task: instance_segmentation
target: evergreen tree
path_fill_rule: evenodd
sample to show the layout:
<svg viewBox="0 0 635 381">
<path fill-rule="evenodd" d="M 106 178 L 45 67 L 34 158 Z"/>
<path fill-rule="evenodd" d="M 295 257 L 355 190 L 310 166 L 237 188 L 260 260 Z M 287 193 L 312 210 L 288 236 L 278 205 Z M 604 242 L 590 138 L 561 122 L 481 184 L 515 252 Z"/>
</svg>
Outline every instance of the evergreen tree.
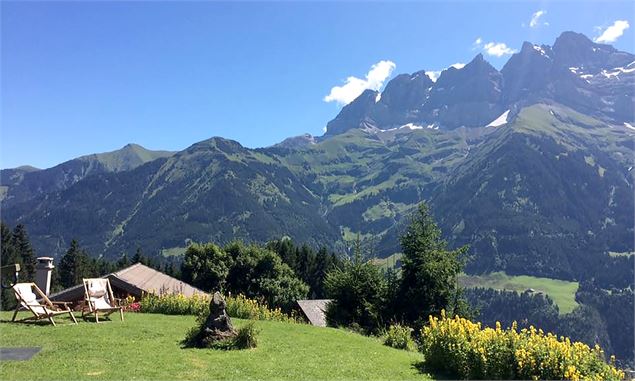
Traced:
<svg viewBox="0 0 635 381">
<path fill-rule="evenodd" d="M 327 306 L 326 316 L 328 324 L 332 326 L 357 326 L 369 333 L 376 332 L 383 326 L 383 318 L 382 313 L 385 302 L 387 282 L 379 269 L 373 262 L 362 260 L 361 245 L 358 238 L 354 248 L 354 255 L 352 260 L 348 259 L 344 261 L 342 268 L 337 268 L 327 273 L 324 285 L 327 296 L 333 300 Z"/>
<path fill-rule="evenodd" d="M 61 283 L 60 275 L 59 262 L 58 265 L 54 267 L 54 268 L 51 275 L 51 285 L 50 292 L 53 293 L 63 290 Z"/>
<path fill-rule="evenodd" d="M 127 267 L 130 266 L 130 262 L 128 258 L 127 253 L 124 253 L 120 259 L 118 260 L 116 264 L 117 270 L 119 270 Z"/>
<path fill-rule="evenodd" d="M 148 259 L 144 256 L 141 248 L 139 247 L 137 247 L 136 251 L 132 259 L 132 264 L 141 263 L 145 265 L 148 265 Z"/>
<path fill-rule="evenodd" d="M 94 268 L 95 266 L 95 270 L 94 272 L 95 276 L 103 276 L 112 272 L 115 271 L 115 267 L 112 262 L 107 261 L 102 258 L 101 258 L 96 261 Z"/>
<path fill-rule="evenodd" d="M 469 248 L 465 246 L 453 251 L 447 249 L 447 242 L 441 238 L 441 231 L 436 224 L 426 204 L 422 202 L 415 213 L 407 230 L 400 238 L 401 247 L 403 252 L 401 281 L 396 306 L 404 322 L 415 325 L 421 324 L 430 315 L 439 315 L 442 309 L 447 309 L 459 304 L 456 300 L 458 289 L 458 274 L 462 271 L 464 264 L 463 257 Z M 452 314 L 458 311 L 447 311 Z"/>
<path fill-rule="evenodd" d="M 15 249 L 13 246 L 12 234 L 10 229 L 4 222 L 0 222 L 1 254 L 0 259 L 3 266 L 15 263 L 19 263 L 18 262 Z"/>
<path fill-rule="evenodd" d="M 82 283 L 83 278 L 88 278 L 94 276 L 94 271 L 91 267 L 90 259 L 85 251 L 79 247 L 78 242 L 74 239 L 73 239 L 67 252 L 61 259 L 59 265 L 59 272 L 61 287 L 66 288 Z"/>
<path fill-rule="evenodd" d="M 24 281 L 34 281 L 35 277 L 35 259 L 34 252 L 30 243 L 26 229 L 23 224 L 18 224 L 14 229 L 12 237 L 12 245 L 16 253 L 16 258 L 20 261 L 21 267 L 20 277 Z"/>
<path fill-rule="evenodd" d="M 16 256 L 16 252 L 12 243 L 12 234 L 10 228 L 2 222 L 0 222 L 0 232 L 1 246 L 0 263 L 4 266 L 20 262 Z M 9 310 L 15 308 L 15 298 L 11 289 L 2 289 L 0 295 L 1 299 L 0 304 L 0 309 L 5 310 Z M 8 286 L 13 281 L 14 273 L 10 271 L 3 271 L 0 275 L 2 278 L 2 284 Z"/>
<path fill-rule="evenodd" d="M 289 237 L 282 238 L 284 239 L 271 241 L 266 246 L 266 248 L 277 253 L 284 263 L 288 265 L 295 273 L 298 277 L 310 287 L 309 296 L 312 298 L 323 298 L 325 294 L 323 285 L 326 273 L 335 267 L 341 265 L 341 261 L 333 254 L 328 252 L 325 248 L 321 248 L 317 253 L 310 247 L 306 245 L 299 247 L 295 246 Z"/>
</svg>

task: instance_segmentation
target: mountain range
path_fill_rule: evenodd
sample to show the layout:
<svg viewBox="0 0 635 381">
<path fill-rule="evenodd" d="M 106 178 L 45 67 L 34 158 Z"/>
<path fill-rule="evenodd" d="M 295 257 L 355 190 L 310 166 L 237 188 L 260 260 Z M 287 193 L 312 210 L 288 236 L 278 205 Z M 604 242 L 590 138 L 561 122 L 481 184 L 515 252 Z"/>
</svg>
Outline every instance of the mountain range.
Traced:
<svg viewBox="0 0 635 381">
<path fill-rule="evenodd" d="M 633 253 L 633 167 L 635 127 L 635 55 L 593 42 L 580 33 L 563 32 L 552 46 L 524 43 L 499 72 L 479 54 L 462 68 L 449 67 L 435 81 L 423 71 L 395 76 L 381 92 L 367 90 L 340 111 L 320 137 L 301 135 L 267 148 L 249 149 L 234 141 L 216 137 L 195 144 L 180 152 L 150 151 L 134 144 L 110 153 L 85 156 L 45 170 L 22 167 L 0 171 L 0 194 L 4 222 L 26 224 L 38 254 L 60 256 L 75 237 L 93 254 L 113 258 L 139 247 L 155 255 L 180 253 L 190 241 L 226 242 L 235 239 L 263 241 L 288 235 L 297 241 L 344 251 L 358 235 L 377 256 L 386 257 L 399 251 L 398 236 L 418 202 L 428 201 L 451 246 L 470 244 L 469 272 L 499 271 L 577 280 L 599 275 L 592 271 L 623 266 L 610 253 Z"/>
</svg>

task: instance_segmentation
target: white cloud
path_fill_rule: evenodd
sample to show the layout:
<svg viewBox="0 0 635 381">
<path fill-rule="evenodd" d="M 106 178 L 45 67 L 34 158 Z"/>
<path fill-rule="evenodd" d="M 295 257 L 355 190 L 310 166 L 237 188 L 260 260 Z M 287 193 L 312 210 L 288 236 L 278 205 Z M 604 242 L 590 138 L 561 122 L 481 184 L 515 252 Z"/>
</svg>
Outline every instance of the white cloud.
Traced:
<svg viewBox="0 0 635 381">
<path fill-rule="evenodd" d="M 532 14 L 531 21 L 530 19 L 529 26 L 530 28 L 534 28 L 540 25 L 540 21 L 539 20 L 542 16 L 546 14 L 546 11 L 542 10 L 540 10 Z M 542 24 L 545 25 L 549 25 L 546 22 Z"/>
<path fill-rule="evenodd" d="M 441 70 L 437 71 L 426 71 L 425 73 L 433 82 L 437 82 L 436 81 L 440 75 L 441 74 Z"/>
<path fill-rule="evenodd" d="M 516 52 L 515 50 L 510 48 L 504 43 L 489 42 L 483 45 L 483 51 L 492 56 L 501 57 L 505 55 L 510 55 Z"/>
<path fill-rule="evenodd" d="M 613 24 L 604 30 L 602 34 L 594 39 L 595 42 L 600 43 L 610 43 L 615 42 L 618 38 L 622 36 L 625 30 L 629 28 L 629 23 L 625 20 L 616 20 Z"/>
<path fill-rule="evenodd" d="M 483 44 L 483 39 L 479 36 L 472 45 L 472 50 L 482 50 L 487 54 L 491 56 L 501 57 L 505 55 L 510 55 L 516 52 L 515 50 L 510 48 L 504 43 L 490 42 Z"/>
<path fill-rule="evenodd" d="M 365 79 L 361 79 L 353 76 L 347 78 L 344 85 L 340 86 L 334 86 L 328 95 L 322 99 L 326 102 L 336 102 L 342 105 L 345 105 L 351 102 L 361 94 L 365 89 L 377 90 L 381 89 L 385 81 L 392 73 L 396 66 L 394 62 L 387 60 L 383 60 L 373 65 L 372 65 L 369 71 L 366 75 Z"/>
<path fill-rule="evenodd" d="M 473 42 L 472 46 L 472 50 L 477 50 L 481 49 L 483 41 L 481 37 L 479 37 Z"/>
<path fill-rule="evenodd" d="M 440 70 L 436 71 L 426 71 L 425 73 L 434 83 L 438 79 L 443 70 Z M 463 63 L 456 63 L 451 65 L 447 68 L 451 67 L 455 67 L 453 68 L 460 69 L 462 68 L 466 65 Z M 446 70 L 448 69 L 443 69 Z"/>
</svg>

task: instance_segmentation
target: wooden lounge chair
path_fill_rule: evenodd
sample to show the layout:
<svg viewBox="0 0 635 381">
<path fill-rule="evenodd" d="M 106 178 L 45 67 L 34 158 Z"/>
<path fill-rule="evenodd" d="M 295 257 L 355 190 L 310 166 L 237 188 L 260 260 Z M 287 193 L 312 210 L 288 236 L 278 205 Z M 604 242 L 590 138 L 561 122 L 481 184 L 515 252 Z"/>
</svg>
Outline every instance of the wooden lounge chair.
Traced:
<svg viewBox="0 0 635 381">
<path fill-rule="evenodd" d="M 119 311 L 122 323 L 124 321 L 123 310 L 123 306 L 119 305 L 118 300 L 114 298 L 111 286 L 109 280 L 106 278 L 91 278 L 87 279 L 83 279 L 83 283 L 85 292 L 85 301 L 82 310 L 82 319 L 89 315 L 94 315 L 96 322 L 99 322 L 99 314 L 100 312 L 107 316 L 114 312 Z"/>
<path fill-rule="evenodd" d="M 17 321 L 35 320 L 48 319 L 54 326 L 56 325 L 53 319 L 54 316 L 68 313 L 75 325 L 77 322 L 67 302 L 51 302 L 46 295 L 39 289 L 35 283 L 17 283 L 12 286 L 18 304 L 11 320 L 15 321 L 18 311 L 23 310 L 29 310 L 33 315 Z M 42 302 L 38 302 L 38 294 L 41 301 Z"/>
</svg>

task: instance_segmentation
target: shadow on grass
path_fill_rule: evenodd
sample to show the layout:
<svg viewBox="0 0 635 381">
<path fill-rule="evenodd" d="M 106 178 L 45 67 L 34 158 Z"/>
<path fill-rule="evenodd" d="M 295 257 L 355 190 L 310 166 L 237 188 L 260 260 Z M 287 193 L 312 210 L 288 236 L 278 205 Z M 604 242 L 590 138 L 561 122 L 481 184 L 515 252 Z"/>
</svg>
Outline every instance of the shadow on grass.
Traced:
<svg viewBox="0 0 635 381">
<path fill-rule="evenodd" d="M 0 323 L 5 324 L 5 323 L 12 324 L 18 324 L 31 325 L 38 326 L 53 325 L 47 319 L 39 320 L 31 320 L 21 321 L 19 320 L 13 321 L 9 319 L 0 319 Z M 55 324 L 58 324 L 57 320 Z"/>
<path fill-rule="evenodd" d="M 94 316 L 95 315 L 86 315 L 83 317 L 81 317 L 77 320 L 79 321 L 80 319 L 86 322 L 97 323 L 108 322 L 112 322 L 114 320 L 109 316 L 105 316 L 99 317 L 99 321 L 97 322 L 97 321 Z"/>
<path fill-rule="evenodd" d="M 425 361 L 419 361 L 412 364 L 412 367 L 418 370 L 420 374 L 426 375 L 435 380 L 458 380 L 457 376 L 452 374 L 431 369 L 426 366 Z"/>
</svg>

